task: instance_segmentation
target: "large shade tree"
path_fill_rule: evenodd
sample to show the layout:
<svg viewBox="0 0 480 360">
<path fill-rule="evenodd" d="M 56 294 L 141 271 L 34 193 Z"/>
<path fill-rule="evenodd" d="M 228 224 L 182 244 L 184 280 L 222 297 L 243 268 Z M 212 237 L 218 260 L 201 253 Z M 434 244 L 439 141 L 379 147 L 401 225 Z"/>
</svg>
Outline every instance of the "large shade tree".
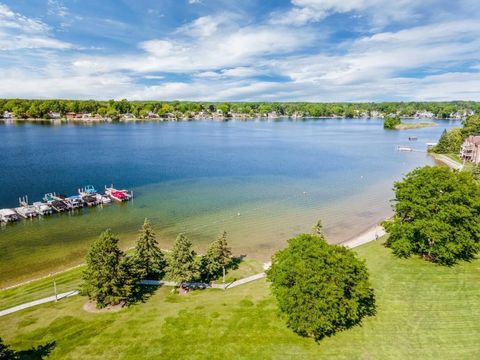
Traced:
<svg viewBox="0 0 480 360">
<path fill-rule="evenodd" d="M 466 260 L 472 259 L 479 251 L 480 229 L 480 189 L 469 172 L 456 172 L 444 167 L 428 167 L 418 168 L 406 175 L 404 179 L 394 184 L 395 196 L 393 208 L 395 212 L 391 220 L 383 223 L 389 235 L 386 243 L 398 257 L 408 257 L 413 254 L 417 254 L 428 260 L 447 265 L 451 265 L 461 259 Z"/>
<path fill-rule="evenodd" d="M 145 219 L 144 223 L 140 232 L 140 235 L 136 245 L 134 256 L 133 255 L 136 268 L 141 278 L 155 279 L 159 279 L 163 277 L 165 273 L 166 264 L 166 260 L 165 256 L 159 247 L 151 224 L 149 220 Z"/>
<path fill-rule="evenodd" d="M 322 236 L 303 234 L 289 240 L 287 248 L 276 253 L 272 259 L 272 265 L 266 274 L 271 282 L 271 287 L 281 311 L 287 319 L 287 325 L 300 335 L 312 337 L 318 340 L 350 327 L 361 322 L 362 318 L 375 313 L 375 302 L 374 293 L 369 280 L 369 275 L 364 261 L 358 259 L 353 251 L 341 246 L 329 245 Z"/>
</svg>

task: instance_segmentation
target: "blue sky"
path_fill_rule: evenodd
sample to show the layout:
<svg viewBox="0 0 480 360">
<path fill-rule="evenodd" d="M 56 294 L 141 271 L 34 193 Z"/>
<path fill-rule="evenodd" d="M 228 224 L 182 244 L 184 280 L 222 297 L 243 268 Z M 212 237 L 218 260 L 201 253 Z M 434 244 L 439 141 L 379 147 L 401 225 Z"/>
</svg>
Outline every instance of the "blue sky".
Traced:
<svg viewBox="0 0 480 360">
<path fill-rule="evenodd" d="M 477 0 L 442 1 L 438 0 L 279 0 L 115 0 L 0 0 L 0 97 L 51 98 L 158 100 L 254 101 L 376 101 L 437 100 L 480 100 L 480 7 Z"/>
</svg>

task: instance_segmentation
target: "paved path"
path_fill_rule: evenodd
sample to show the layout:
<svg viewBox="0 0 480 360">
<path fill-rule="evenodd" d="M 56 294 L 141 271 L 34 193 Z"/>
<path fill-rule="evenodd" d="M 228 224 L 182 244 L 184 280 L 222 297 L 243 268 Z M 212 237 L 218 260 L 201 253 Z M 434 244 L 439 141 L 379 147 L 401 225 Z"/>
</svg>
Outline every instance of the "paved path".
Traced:
<svg viewBox="0 0 480 360">
<path fill-rule="evenodd" d="M 351 239 L 339 244 L 349 248 L 354 248 L 374 240 L 376 240 L 382 236 L 386 234 L 385 230 L 382 226 L 378 225 L 376 225 L 363 233 Z"/>
<path fill-rule="evenodd" d="M 434 158 L 443 163 L 449 167 L 455 170 L 462 170 L 463 168 L 463 164 L 450 158 L 447 156 L 439 154 L 435 154 L 434 157 Z"/>
<path fill-rule="evenodd" d="M 10 308 L 0 311 L 0 317 L 28 308 L 38 305 L 50 302 L 53 302 L 61 299 L 70 297 L 79 294 L 79 291 L 75 290 L 74 290 L 67 292 L 56 295 L 58 297 L 52 296 L 26 303 Z"/>
<path fill-rule="evenodd" d="M 343 243 L 339 244 L 350 248 L 356 247 L 377 239 L 385 234 L 385 231 L 383 227 L 377 225 L 363 233 Z M 57 299 L 53 296 L 48 297 L 23 304 L 7 309 L 0 311 L 0 317 L 34 306 L 66 298 L 77 295 L 79 292 L 75 290 L 74 290 L 57 295 Z M 187 283 L 190 287 L 203 288 L 228 289 L 261 279 L 266 277 L 266 273 L 262 272 L 230 283 L 224 284 L 191 283 Z M 177 283 L 172 281 L 154 280 L 143 280 L 141 283 L 145 285 L 170 286 L 172 287 L 180 285 Z M 268 267 L 267 265 L 263 267 Z"/>
</svg>

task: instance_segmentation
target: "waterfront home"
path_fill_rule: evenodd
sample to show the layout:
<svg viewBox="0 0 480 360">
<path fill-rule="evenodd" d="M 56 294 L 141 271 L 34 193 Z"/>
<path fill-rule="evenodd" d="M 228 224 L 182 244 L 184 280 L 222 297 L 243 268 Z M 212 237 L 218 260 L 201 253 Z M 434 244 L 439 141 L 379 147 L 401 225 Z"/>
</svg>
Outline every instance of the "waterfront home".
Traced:
<svg viewBox="0 0 480 360">
<path fill-rule="evenodd" d="M 61 114 L 59 112 L 55 112 L 51 111 L 49 112 L 48 113 L 48 117 L 51 119 L 59 119 L 61 118 Z"/>
<path fill-rule="evenodd" d="M 135 119 L 135 116 L 131 113 L 125 113 L 121 115 L 121 119 L 124 120 L 131 120 Z"/>
<path fill-rule="evenodd" d="M 77 114 L 74 112 L 67 112 L 65 115 L 67 119 L 75 119 Z"/>
<path fill-rule="evenodd" d="M 269 112 L 267 115 L 268 118 L 274 119 L 279 118 L 279 116 L 276 111 L 271 111 L 273 112 Z"/>
<path fill-rule="evenodd" d="M 3 118 L 6 119 L 12 119 L 13 117 L 13 113 L 12 113 L 8 111 L 4 111 L 3 114 Z"/>
<path fill-rule="evenodd" d="M 461 147 L 460 156 L 463 159 L 474 163 L 475 164 L 480 164 L 480 135 L 476 135 L 474 136 L 469 136 L 464 142 Z"/>
<path fill-rule="evenodd" d="M 466 110 L 460 111 L 459 109 L 459 111 L 452 113 L 449 116 L 449 118 L 456 119 L 464 119 L 469 116 L 474 115 L 474 111 L 470 110 Z"/>
<path fill-rule="evenodd" d="M 152 111 L 149 111 L 147 115 L 147 118 L 151 119 L 155 119 L 159 118 L 159 115 Z"/>
<path fill-rule="evenodd" d="M 435 114 L 429 111 L 425 110 L 421 111 L 417 111 L 414 116 L 416 118 L 434 118 L 435 116 Z"/>
</svg>

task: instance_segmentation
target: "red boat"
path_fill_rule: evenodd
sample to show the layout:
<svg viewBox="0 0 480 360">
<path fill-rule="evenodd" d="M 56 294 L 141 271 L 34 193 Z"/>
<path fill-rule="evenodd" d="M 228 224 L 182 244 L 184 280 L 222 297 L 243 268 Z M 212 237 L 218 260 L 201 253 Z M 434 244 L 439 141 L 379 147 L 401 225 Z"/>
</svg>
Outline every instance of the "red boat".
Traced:
<svg viewBox="0 0 480 360">
<path fill-rule="evenodd" d="M 105 187 L 105 194 L 113 200 L 117 201 L 122 202 L 130 200 L 133 196 L 133 194 L 127 190 L 118 190 L 114 188 L 113 189 L 113 184 L 110 188 Z"/>
</svg>

